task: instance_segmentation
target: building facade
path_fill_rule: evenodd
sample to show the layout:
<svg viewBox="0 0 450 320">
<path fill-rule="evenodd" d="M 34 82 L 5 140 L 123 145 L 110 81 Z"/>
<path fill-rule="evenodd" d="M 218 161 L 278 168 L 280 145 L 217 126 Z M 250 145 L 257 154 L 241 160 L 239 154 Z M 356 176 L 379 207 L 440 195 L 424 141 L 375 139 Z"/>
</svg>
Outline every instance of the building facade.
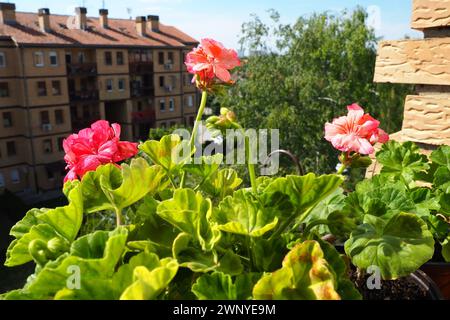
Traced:
<svg viewBox="0 0 450 320">
<path fill-rule="evenodd" d="M 137 17 L 136 20 L 109 19 L 107 9 L 101 9 L 97 18 L 88 17 L 86 8 L 76 8 L 74 16 L 51 15 L 49 9 L 40 9 L 38 13 L 28 13 L 16 12 L 14 3 L 0 3 L 0 115 L 2 119 L 0 126 L 0 186 L 25 197 L 60 189 L 65 172 L 64 167 L 62 141 L 70 134 L 88 126 L 97 120 L 102 119 L 122 125 L 122 136 L 124 140 L 135 141 L 147 139 L 149 128 L 193 124 L 197 108 L 198 93 L 183 62 L 187 52 L 198 45 L 197 41 L 174 27 L 161 24 L 158 16 Z"/>
</svg>

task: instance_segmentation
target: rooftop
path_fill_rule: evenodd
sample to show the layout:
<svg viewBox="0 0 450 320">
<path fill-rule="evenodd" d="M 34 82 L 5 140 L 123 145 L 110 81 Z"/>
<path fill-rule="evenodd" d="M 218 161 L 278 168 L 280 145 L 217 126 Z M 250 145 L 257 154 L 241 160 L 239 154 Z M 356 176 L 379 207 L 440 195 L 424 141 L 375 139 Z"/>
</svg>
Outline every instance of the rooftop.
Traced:
<svg viewBox="0 0 450 320">
<path fill-rule="evenodd" d="M 108 28 L 104 28 L 100 26 L 100 22 L 98 17 L 87 17 L 87 28 L 83 30 L 69 28 L 70 22 L 72 16 L 51 14 L 49 17 L 50 21 L 50 32 L 44 32 L 40 30 L 38 19 L 38 13 L 16 12 L 16 23 L 0 24 L 0 39 L 6 37 L 10 38 L 19 45 L 28 46 L 101 46 L 110 47 L 123 46 L 127 47 L 134 46 L 141 47 L 145 46 L 166 47 L 183 47 L 186 45 L 195 45 L 198 41 L 175 27 L 159 23 L 159 31 L 152 31 L 149 22 L 146 31 L 146 36 L 139 35 L 136 29 L 136 21 L 132 20 L 108 18 Z"/>
</svg>

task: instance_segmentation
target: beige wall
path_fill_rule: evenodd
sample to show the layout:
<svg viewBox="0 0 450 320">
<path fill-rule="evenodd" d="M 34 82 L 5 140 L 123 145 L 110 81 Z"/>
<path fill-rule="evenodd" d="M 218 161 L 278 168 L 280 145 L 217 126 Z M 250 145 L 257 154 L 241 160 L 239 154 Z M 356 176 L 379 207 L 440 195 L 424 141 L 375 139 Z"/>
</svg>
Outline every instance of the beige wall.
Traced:
<svg viewBox="0 0 450 320">
<path fill-rule="evenodd" d="M 27 188 L 31 188 L 32 184 L 29 177 L 31 176 L 30 171 L 31 169 L 26 165 L 19 165 L 21 166 L 16 166 L 5 168 L 0 168 L 0 173 L 3 177 L 6 187 L 12 192 L 18 192 L 22 191 Z M 12 178 L 11 180 L 11 175 L 13 171 L 19 172 L 19 179 L 20 179 L 18 183 L 13 183 Z"/>
<path fill-rule="evenodd" d="M 3 109 L 0 109 L 0 128 L 1 136 L 6 137 L 24 133 L 26 129 L 26 114 L 24 109 L 18 108 L 7 108 Z M 12 123 L 12 127 L 5 127 L 3 121 L 3 114 L 7 112 L 11 113 Z"/>
<path fill-rule="evenodd" d="M 22 91 L 22 82 L 17 79 L 1 79 L 0 77 L 0 83 L 8 83 L 9 95 L 8 97 L 0 97 L 0 106 L 14 106 L 21 105 L 23 96 Z"/>
<path fill-rule="evenodd" d="M 98 76 L 98 84 L 99 94 L 100 100 L 124 100 L 130 98 L 130 92 L 129 75 L 111 75 L 109 76 Z M 125 83 L 125 88 L 123 91 L 119 91 L 118 87 L 119 79 L 124 79 Z M 112 78 L 113 82 L 113 90 L 110 92 L 107 91 L 107 80 Z"/>
<path fill-rule="evenodd" d="M 4 48 L 0 47 L 0 53 L 5 53 L 6 65 L 5 67 L 0 67 L 0 78 L 3 77 L 7 77 L 16 76 L 19 74 L 18 69 L 18 61 L 17 56 L 18 50 L 14 48 Z"/>
<path fill-rule="evenodd" d="M 176 96 L 174 97 L 158 97 L 154 99 L 155 115 L 157 120 L 168 119 L 176 118 L 181 117 L 181 98 L 180 96 Z M 165 111 L 163 112 L 161 111 L 160 106 L 160 100 L 164 100 L 165 102 Z M 174 101 L 174 111 L 170 111 L 170 99 L 172 98 Z"/>
<path fill-rule="evenodd" d="M 41 164 L 50 163 L 63 160 L 64 152 L 59 150 L 58 138 L 66 138 L 68 135 L 53 135 L 55 136 L 36 137 L 33 139 L 33 143 L 35 154 L 35 160 L 37 165 Z M 50 140 L 52 144 L 52 152 L 48 154 L 44 152 L 44 141 Z"/>
<path fill-rule="evenodd" d="M 54 178 L 52 179 L 48 179 L 47 171 L 45 167 L 43 166 L 39 166 L 35 168 L 35 169 L 38 182 L 39 188 L 45 190 L 52 190 L 61 188 L 63 179 L 64 179 L 64 175 L 58 172 L 54 173 Z"/>
<path fill-rule="evenodd" d="M 67 78 L 63 77 L 53 77 L 51 78 L 32 78 L 25 80 L 27 81 L 28 101 L 30 106 L 44 106 L 51 105 L 66 104 L 69 102 L 67 82 Z M 38 83 L 45 81 L 47 94 L 46 96 L 38 96 Z M 60 95 L 53 95 L 52 88 L 52 81 L 59 81 L 60 85 L 61 91 Z"/>
<path fill-rule="evenodd" d="M 48 135 L 57 133 L 62 132 L 71 132 L 71 121 L 70 108 L 67 104 L 66 106 L 46 108 L 34 108 L 30 110 L 30 117 L 31 127 L 33 135 Z M 44 127 L 41 122 L 41 112 L 48 111 L 50 123 L 51 127 Z M 63 118 L 64 122 L 61 124 L 56 124 L 55 115 L 55 110 L 62 110 L 63 114 Z"/>
<path fill-rule="evenodd" d="M 0 161 L 0 167 L 10 166 L 14 164 L 20 163 L 29 162 L 31 155 L 29 143 L 29 140 L 24 137 L 13 137 L 11 138 L 6 138 L 0 139 L 0 154 L 1 152 Z M 15 144 L 16 155 L 12 156 L 8 156 L 7 151 L 7 143 L 14 140 Z"/>
<path fill-rule="evenodd" d="M 25 76 L 30 77 L 62 76 L 66 75 L 65 53 L 64 49 L 31 48 L 23 49 L 24 59 L 23 63 Z M 44 65 L 41 67 L 35 65 L 35 52 L 42 52 L 43 55 Z M 58 59 L 58 66 L 50 66 L 50 52 L 56 52 Z"/>
<path fill-rule="evenodd" d="M 127 73 L 129 72 L 128 51 L 124 49 L 125 50 L 109 49 L 97 49 L 96 54 L 97 68 L 98 74 L 116 74 Z M 124 65 L 118 65 L 116 57 L 118 51 L 123 52 L 124 60 Z M 105 60 L 105 52 L 109 52 L 108 51 L 112 53 L 112 65 L 106 65 Z"/>
<path fill-rule="evenodd" d="M 181 69 L 181 60 L 180 54 L 181 56 L 181 50 L 179 49 L 155 49 L 153 52 L 154 72 L 179 72 Z M 173 52 L 174 57 L 174 61 L 172 61 L 172 65 L 171 68 L 166 68 L 165 64 L 169 64 L 169 52 Z M 159 61 L 159 54 L 160 52 L 164 53 L 164 64 L 160 64 Z"/>
<path fill-rule="evenodd" d="M 155 96 L 164 96 L 180 94 L 181 92 L 181 78 L 179 73 L 156 73 L 154 74 Z M 164 87 L 160 87 L 160 77 L 164 77 Z M 165 87 L 172 86 L 172 90 L 170 91 Z M 176 85 L 173 85 L 171 76 L 175 79 L 174 83 Z"/>
</svg>

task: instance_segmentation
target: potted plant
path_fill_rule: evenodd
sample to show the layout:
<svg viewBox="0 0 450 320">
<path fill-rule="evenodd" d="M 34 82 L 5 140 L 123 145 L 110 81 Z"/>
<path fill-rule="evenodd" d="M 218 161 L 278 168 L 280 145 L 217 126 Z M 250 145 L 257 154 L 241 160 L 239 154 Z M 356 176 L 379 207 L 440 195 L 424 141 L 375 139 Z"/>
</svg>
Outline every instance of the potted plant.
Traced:
<svg viewBox="0 0 450 320">
<path fill-rule="evenodd" d="M 3 294 L 2 299 L 221 299 L 225 300 L 270 299 L 324 299 L 328 300 L 361 299 L 364 295 L 361 282 L 370 266 L 377 267 L 383 279 L 393 279 L 409 275 L 433 256 L 434 239 L 442 240 L 443 234 L 432 231 L 438 194 L 440 204 L 445 205 L 445 188 L 441 183 L 436 190 L 416 189 L 401 179 L 410 178 L 409 172 L 393 173 L 387 168 L 380 177 L 362 182 L 353 193 L 346 195 L 341 187 L 345 178 L 342 174 L 347 166 L 366 166 L 374 144 L 389 140 L 376 120 L 366 115 L 358 105 L 349 106 L 349 116 L 328 124 L 326 138 L 344 153 L 340 158 L 342 165 L 337 174 L 317 176 L 311 173 L 302 176 L 258 177 L 252 159 L 252 141 L 243 134 L 250 187 L 245 187 L 236 171 L 223 165 L 223 155 L 219 153 L 194 157 L 198 148 L 196 138 L 208 95 L 233 82 L 230 71 L 240 65 L 237 53 L 210 39 L 206 39 L 188 55 L 186 63 L 198 86 L 203 91 L 202 100 L 191 137 L 187 140 L 176 134 L 137 144 L 120 140 L 120 125 L 100 121 L 65 140 L 64 145 L 69 171 L 63 188 L 69 205 L 52 209 L 32 209 L 10 230 L 15 239 L 8 248 L 6 266 L 13 267 L 32 262 L 37 266 L 23 287 Z M 228 130 L 244 132 L 234 113 L 223 108 L 220 115 L 207 119 L 208 128 L 218 133 Z M 345 241 L 345 256 L 321 237 L 330 233 Z M 356 132 L 339 131 L 342 123 Z M 386 144 L 383 152 L 389 152 L 395 144 Z M 407 196 L 411 197 L 410 208 L 403 205 Z M 377 255 L 370 260 L 375 248 Z"/>
</svg>

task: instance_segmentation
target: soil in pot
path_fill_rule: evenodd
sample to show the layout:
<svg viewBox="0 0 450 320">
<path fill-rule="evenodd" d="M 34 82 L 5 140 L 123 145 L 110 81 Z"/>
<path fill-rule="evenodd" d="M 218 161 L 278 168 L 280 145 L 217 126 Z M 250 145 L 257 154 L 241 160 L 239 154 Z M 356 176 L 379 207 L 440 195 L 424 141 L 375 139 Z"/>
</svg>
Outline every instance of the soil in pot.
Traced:
<svg viewBox="0 0 450 320">
<path fill-rule="evenodd" d="M 362 295 L 364 300 L 435 300 L 441 298 L 439 292 L 434 292 L 434 284 L 427 284 L 423 282 L 429 280 L 422 278 L 427 276 L 423 274 L 414 275 L 409 277 L 401 278 L 397 280 L 381 280 L 381 289 L 369 289 L 367 284 L 368 278 L 372 275 L 366 275 L 362 277 L 358 277 L 356 271 L 351 273 L 351 278 Z"/>
</svg>

